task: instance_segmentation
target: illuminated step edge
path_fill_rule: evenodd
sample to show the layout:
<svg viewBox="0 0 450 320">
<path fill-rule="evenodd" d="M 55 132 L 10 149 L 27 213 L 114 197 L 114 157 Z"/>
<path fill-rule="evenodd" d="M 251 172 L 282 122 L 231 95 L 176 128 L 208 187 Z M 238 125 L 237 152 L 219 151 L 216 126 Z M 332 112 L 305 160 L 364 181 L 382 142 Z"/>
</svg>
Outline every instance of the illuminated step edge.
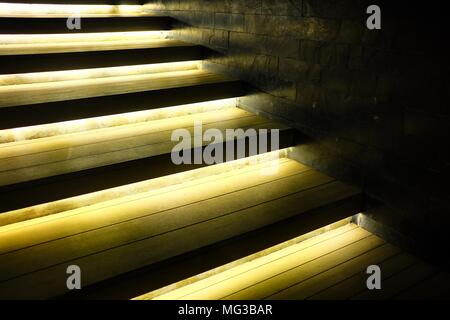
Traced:
<svg viewBox="0 0 450 320">
<path fill-rule="evenodd" d="M 232 108 L 237 106 L 237 98 L 230 98 L 203 102 L 148 110 L 98 117 L 33 126 L 16 128 L 12 129 L 0 130 L 0 144 L 7 143 L 44 138 L 59 135 L 81 132 L 92 130 L 145 122 L 171 118 L 195 114 Z"/>
<path fill-rule="evenodd" d="M 171 31 L 141 31 L 119 32 L 109 32 L 87 33 L 75 33 L 53 34 L 1 34 L 0 30 L 0 45 L 19 45 L 36 44 L 59 43 L 82 42 L 120 41 L 138 41 L 164 39 L 168 37 Z"/>
<path fill-rule="evenodd" d="M 0 16 L 7 17 L 54 17 L 69 16 L 77 14 L 83 16 L 139 16 L 146 15 L 144 16 L 153 15 L 149 10 L 144 11 L 142 5 L 102 5 L 88 4 L 84 5 L 68 4 L 40 4 L 18 3 L 0 3 Z"/>
<path fill-rule="evenodd" d="M 214 178 L 215 176 L 222 175 L 235 171 L 243 170 L 247 170 L 258 165 L 269 166 L 275 165 L 280 161 L 285 160 L 290 148 L 279 150 L 255 156 L 232 161 L 170 175 L 109 189 L 83 195 L 12 211 L 0 214 L 0 232 L 25 226 L 36 221 L 45 222 L 48 216 L 56 215 L 64 212 L 130 196 L 133 196 L 153 190 L 159 190 L 201 179 Z"/>
<path fill-rule="evenodd" d="M 0 45 L 0 56 L 11 55 L 30 55 L 41 54 L 64 53 L 81 52 L 104 51 L 139 49 L 152 49 L 172 47 L 180 47 L 193 46 L 187 43 L 179 41 L 167 39 L 147 39 L 145 40 L 126 40 L 104 41 L 83 41 L 77 42 L 45 43 L 18 44 Z"/>
<path fill-rule="evenodd" d="M 348 217 L 323 227 L 317 229 L 266 249 L 224 265 L 183 280 L 144 294 L 134 298 L 131 300 L 167 300 L 182 299 L 184 295 L 190 294 L 198 290 L 204 289 L 211 285 L 221 282 L 234 275 L 242 274 L 267 263 L 286 256 L 302 248 L 310 247 L 314 245 L 350 230 L 356 229 L 356 225 L 351 224 L 351 217 Z"/>
<path fill-rule="evenodd" d="M 99 81 L 103 79 L 115 77 L 125 77 L 122 79 L 131 81 L 139 76 L 154 75 L 159 75 L 163 76 L 165 73 L 187 71 L 198 71 L 201 64 L 200 60 L 188 61 L 148 64 L 140 65 L 133 65 L 113 67 L 95 68 L 44 72 L 22 73 L 16 74 L 0 75 L 0 100 L 2 93 L 7 94 L 9 90 L 17 90 L 23 87 L 39 91 L 40 87 L 45 88 L 54 85 L 64 85 L 71 84 L 75 85 L 84 83 L 80 80 L 86 80 Z"/>
</svg>

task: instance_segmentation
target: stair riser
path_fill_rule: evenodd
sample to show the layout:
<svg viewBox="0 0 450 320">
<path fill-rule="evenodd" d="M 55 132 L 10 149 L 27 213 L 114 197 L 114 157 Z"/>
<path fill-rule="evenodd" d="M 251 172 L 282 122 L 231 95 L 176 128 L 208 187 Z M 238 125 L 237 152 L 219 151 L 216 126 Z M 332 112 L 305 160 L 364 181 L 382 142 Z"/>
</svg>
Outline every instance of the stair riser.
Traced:
<svg viewBox="0 0 450 320">
<path fill-rule="evenodd" d="M 55 33 L 81 33 L 104 32 L 144 31 L 159 30 L 170 30 L 172 20 L 167 17 L 87 17 L 81 18 L 81 29 L 69 30 L 67 26 L 67 18 L 40 18 L 0 17 L 0 29 L 2 34 L 32 34 Z"/>
<path fill-rule="evenodd" d="M 85 52 L 42 54 L 0 56 L 0 69 L 1 74 L 9 74 L 39 72 L 69 70 L 120 66 L 185 61 L 200 60 L 204 58 L 204 51 L 202 47 L 193 45 L 188 47 L 188 46 L 155 48 L 143 49 L 135 49 Z"/>
<path fill-rule="evenodd" d="M 96 168 L 68 174 L 64 174 L 53 177 L 44 178 L 38 180 L 0 187 L 0 212 L 4 212 L 27 207 L 43 203 L 50 202 L 75 196 L 142 181 L 206 166 L 206 164 L 187 164 L 177 165 L 173 164 L 170 152 L 162 155 Z M 281 149 L 295 145 L 297 141 L 296 133 L 293 129 L 280 130 L 280 141 L 279 148 Z M 249 148 L 247 140 L 246 144 L 247 157 Z M 268 145 L 269 152 L 271 143 L 269 138 Z M 226 144 L 223 142 L 223 149 L 226 150 Z"/>
</svg>

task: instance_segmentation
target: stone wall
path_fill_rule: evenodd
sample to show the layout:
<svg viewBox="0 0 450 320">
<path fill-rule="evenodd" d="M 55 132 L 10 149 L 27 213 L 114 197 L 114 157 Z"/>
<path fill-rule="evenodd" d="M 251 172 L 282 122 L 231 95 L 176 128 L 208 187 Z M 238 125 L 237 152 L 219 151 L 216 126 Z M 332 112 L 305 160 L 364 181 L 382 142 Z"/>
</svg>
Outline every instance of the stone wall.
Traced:
<svg viewBox="0 0 450 320">
<path fill-rule="evenodd" d="M 442 140 L 449 136 L 449 112 L 446 107 L 449 85 L 447 80 L 448 70 L 444 11 L 439 2 L 422 2 L 416 6 L 409 1 L 312 0 L 162 0 L 148 2 L 147 8 L 173 17 L 180 21 L 175 37 L 207 46 L 218 53 L 204 64 L 207 68 L 239 77 L 259 92 L 240 99 L 241 106 L 291 123 L 311 139 L 300 151 L 300 157 L 303 162 L 340 179 L 360 185 L 376 201 L 368 204 L 368 215 L 415 240 L 429 239 L 430 235 L 437 235 L 448 220 L 448 212 L 446 180 L 449 170 L 449 149 Z M 366 7 L 371 4 L 380 5 L 382 12 L 382 30 L 368 30 L 366 26 Z"/>
</svg>

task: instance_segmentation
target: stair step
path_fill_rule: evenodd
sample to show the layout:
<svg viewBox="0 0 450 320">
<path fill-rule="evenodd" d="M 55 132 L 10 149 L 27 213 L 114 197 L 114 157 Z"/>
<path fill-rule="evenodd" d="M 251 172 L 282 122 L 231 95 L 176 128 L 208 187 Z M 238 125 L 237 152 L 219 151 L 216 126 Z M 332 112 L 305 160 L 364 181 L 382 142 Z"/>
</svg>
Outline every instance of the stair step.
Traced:
<svg viewBox="0 0 450 320">
<path fill-rule="evenodd" d="M 122 162 L 169 153 L 179 141 L 171 141 L 171 136 L 174 130 L 185 128 L 194 134 L 194 123 L 201 120 L 203 132 L 210 128 L 215 128 L 224 132 L 226 129 L 241 128 L 280 127 L 281 125 L 238 108 L 231 108 L 227 109 L 171 118 L 79 132 L 1 144 L 0 149 L 0 186 L 8 185 L 92 168 Z"/>
<path fill-rule="evenodd" d="M 193 83 L 190 85 L 175 87 L 171 87 L 159 90 L 147 91 L 81 99 L 69 100 L 38 104 L 12 107 L 0 108 L 0 129 L 7 129 L 51 123 L 109 115 L 130 112 L 167 107 L 175 105 L 185 104 L 237 97 L 244 95 L 245 93 L 242 82 L 237 80 L 231 81 L 204 83 Z"/>
<path fill-rule="evenodd" d="M 0 66 L 2 74 L 10 74 L 79 69 L 109 67 L 144 64 L 196 60 L 204 58 L 204 51 L 202 47 L 175 40 L 163 39 L 150 39 L 148 40 L 123 40 L 94 42 L 94 41 L 52 43 L 12 44 L 0 46 Z"/>
<path fill-rule="evenodd" d="M 7 76 L 0 76 L 0 83 L 4 83 L 0 88 L 0 108 L 37 104 L 94 97 L 149 91 L 154 91 L 173 88 L 233 81 L 235 80 L 201 70 L 193 69 L 193 64 L 183 64 L 176 63 L 170 64 L 140 66 L 133 66 L 99 69 L 74 70 L 50 73 L 23 74 Z"/>
<path fill-rule="evenodd" d="M 17 44 L 2 45 L 0 48 L 0 56 L 11 55 L 26 55 L 49 54 L 58 53 L 77 52 L 106 51 L 130 49 L 143 49 L 165 47 L 184 47 L 190 44 L 181 41 L 166 39 L 149 39 L 145 40 L 126 40 L 104 41 L 90 41 L 55 43 L 39 43 Z"/>
<path fill-rule="evenodd" d="M 171 31 L 133 31 L 129 32 L 109 32 L 87 33 L 76 33 L 54 34 L 0 34 L 0 45 L 17 45 L 40 44 L 65 43 L 95 42 L 110 41 L 128 41 L 151 40 L 166 39 Z"/>
<path fill-rule="evenodd" d="M 0 128 L 4 129 L 95 117 L 164 107 L 175 105 L 229 98 L 238 97 L 244 94 L 243 82 L 206 72 L 198 69 L 199 61 L 181 62 L 76 70 L 4 75 L 0 75 Z"/>
<path fill-rule="evenodd" d="M 298 242 L 294 239 L 292 244 L 268 254 L 261 253 L 254 259 L 229 268 L 223 267 L 224 271 L 220 272 L 209 271 L 210 276 L 204 276 L 193 283 L 184 286 L 180 284 L 178 288 L 172 290 L 168 288 L 151 292 L 135 298 L 137 300 L 153 299 L 158 300 L 194 300 L 201 299 L 208 300 L 231 299 L 235 296 L 240 296 L 236 299 L 263 299 L 269 297 L 290 284 L 294 284 L 308 278 L 311 273 L 320 273 L 321 269 L 328 267 L 321 260 L 333 256 L 335 261 L 327 261 L 337 265 L 343 260 L 348 259 L 348 254 L 358 242 L 362 242 L 358 251 L 369 251 L 384 242 L 380 239 L 375 237 L 370 237 L 370 233 L 353 224 L 349 224 L 309 239 Z M 352 252 L 354 256 L 360 252 Z M 346 250 L 339 250 L 345 246 Z"/>
<path fill-rule="evenodd" d="M 136 297 L 135 300 L 220 300 L 260 300 L 264 299 L 281 300 L 317 299 L 326 295 L 330 299 L 348 299 L 346 290 L 340 291 L 333 289 L 351 281 L 368 296 L 381 296 L 388 292 L 401 292 L 408 288 L 408 284 L 386 280 L 383 284 L 383 290 L 367 290 L 366 283 L 367 277 L 366 268 L 370 265 L 383 265 L 383 278 L 391 276 L 384 273 L 392 273 L 392 261 L 401 259 L 411 264 L 427 265 L 427 270 L 436 273 L 436 269 L 414 257 L 354 224 L 351 223 L 304 240 L 303 237 L 296 238 L 245 258 L 159 289 Z M 420 283 L 422 278 L 408 277 L 409 283 Z M 395 275 L 394 278 L 406 277 L 408 272 L 397 268 L 401 276 Z M 449 277 L 442 277 L 448 285 Z"/>
<path fill-rule="evenodd" d="M 41 217 L 0 227 L 0 296 L 12 298 L 41 298 L 50 297 L 67 292 L 65 271 L 68 265 L 78 265 L 83 271 L 83 282 L 85 286 L 213 244 L 238 236 L 318 208 L 354 197 L 360 191 L 317 172 L 293 160 L 283 158 L 256 162 L 245 159 L 197 170 L 190 172 L 191 180 L 180 179 L 178 183 L 167 183 L 165 179 L 176 180 L 187 173 L 160 178 L 157 182 L 147 181 L 140 184 L 147 184 L 147 190 L 133 186 L 122 197 L 118 195 L 111 200 L 94 202 L 87 206 L 81 205 L 87 198 L 79 197 L 81 203 L 77 205 L 77 198 L 71 200 L 74 209 L 57 213 L 41 212 Z M 33 214 L 42 211 L 58 210 L 55 204 L 27 210 Z M 271 175 L 264 174 L 262 170 L 278 166 L 277 172 Z M 36 284 L 31 288 L 27 285 L 31 282 Z"/>
<path fill-rule="evenodd" d="M 285 148 L 295 144 L 295 131 L 281 124 L 263 118 L 235 107 L 189 114 L 190 107 L 184 107 L 177 116 L 164 118 L 165 110 L 152 110 L 161 118 L 146 120 L 145 114 L 151 111 L 144 112 L 137 123 L 132 122 L 136 115 L 118 115 L 109 119 L 98 119 L 98 126 L 111 126 L 87 130 L 82 129 L 90 122 L 83 121 L 53 125 L 1 131 L 1 135 L 7 142 L 0 145 L 0 199 L 6 199 L 0 206 L 1 211 L 16 209 L 22 207 L 113 187 L 126 183 L 131 183 L 172 173 L 197 168 L 205 163 L 176 165 L 172 163 L 171 155 L 172 149 L 180 142 L 170 140 L 174 130 L 183 128 L 198 136 L 199 132 L 194 132 L 196 122 L 200 120 L 203 133 L 210 128 L 219 129 L 223 134 L 225 141 L 214 141 L 214 144 L 221 144 L 225 150 L 227 145 L 245 139 L 241 137 L 225 137 L 225 129 L 256 129 L 251 135 L 259 140 L 257 129 L 280 129 L 280 147 Z M 202 141 L 200 146 L 192 147 L 190 151 L 204 147 L 207 142 Z M 27 136 L 31 139 L 17 140 L 17 137 Z M 250 142 L 246 139 L 245 144 L 248 153 Z M 91 127 L 95 127 L 95 119 L 91 119 Z M 128 121 L 132 123 L 120 125 L 114 124 Z"/>
</svg>

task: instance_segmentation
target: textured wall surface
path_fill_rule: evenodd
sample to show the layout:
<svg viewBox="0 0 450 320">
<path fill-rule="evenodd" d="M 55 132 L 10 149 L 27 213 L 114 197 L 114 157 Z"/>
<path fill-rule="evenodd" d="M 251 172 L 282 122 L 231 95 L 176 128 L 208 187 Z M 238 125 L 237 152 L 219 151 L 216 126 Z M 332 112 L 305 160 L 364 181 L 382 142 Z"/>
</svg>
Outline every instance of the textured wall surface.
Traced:
<svg viewBox="0 0 450 320">
<path fill-rule="evenodd" d="M 311 142 L 304 145 L 300 156 L 303 162 L 331 175 L 361 186 L 368 194 L 384 203 L 382 207 L 371 205 L 367 212 L 376 219 L 417 238 L 428 233 L 435 234 L 448 220 L 449 209 L 446 200 L 449 188 L 445 187 L 449 169 L 449 148 L 445 146 L 445 139 L 449 136 L 448 83 L 448 52 L 446 45 L 445 20 L 438 3 L 421 3 L 416 7 L 405 1 L 319 0 L 163 0 L 148 2 L 148 8 L 173 17 L 181 22 L 175 36 L 213 49 L 219 53 L 208 61 L 206 67 L 239 77 L 261 92 L 241 99 L 240 103 L 246 108 L 258 111 L 289 122 L 311 138 Z M 366 26 L 366 7 L 374 2 L 382 9 L 382 30 L 368 30 Z"/>
</svg>

